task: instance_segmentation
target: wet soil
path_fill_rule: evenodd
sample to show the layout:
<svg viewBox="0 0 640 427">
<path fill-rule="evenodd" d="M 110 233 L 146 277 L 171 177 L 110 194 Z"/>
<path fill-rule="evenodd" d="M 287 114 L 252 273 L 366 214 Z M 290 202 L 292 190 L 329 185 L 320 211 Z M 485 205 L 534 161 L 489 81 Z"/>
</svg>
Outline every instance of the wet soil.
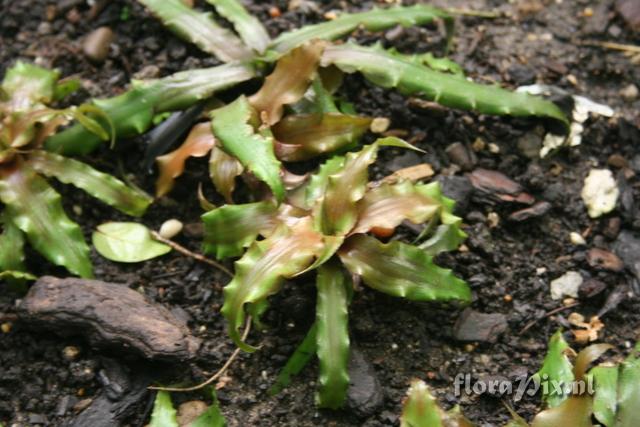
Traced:
<svg viewBox="0 0 640 427">
<path fill-rule="evenodd" d="M 387 150 L 373 169 L 377 177 L 422 161 L 430 163 L 441 178 L 464 174 L 451 164 L 445 150 L 454 141 L 477 147 L 475 167 L 498 170 L 523 185 L 535 198 L 551 203 L 552 209 L 541 217 L 521 222 L 507 222 L 507 215 L 523 206 L 492 202 L 480 196 L 460 201 L 469 239 L 462 250 L 439 257 L 439 261 L 470 283 L 474 293 L 473 310 L 506 315 L 507 329 L 494 343 L 461 342 L 454 339 L 454 326 L 461 310 L 399 300 L 365 289 L 355 295 L 350 312 L 351 341 L 373 366 L 385 396 L 382 406 L 366 417 L 352 410 L 320 411 L 313 405 L 317 365 L 313 363 L 280 395 L 271 398 L 266 391 L 313 320 L 314 295 L 312 275 L 289 283 L 273 299 L 265 320 L 268 330 L 250 334 L 249 341 L 263 344 L 257 353 L 240 355 L 217 394 L 230 426 L 397 426 L 401 402 L 411 377 L 425 378 L 447 408 L 459 403 L 467 416 L 482 426 L 502 425 L 509 417 L 498 396 L 454 396 L 453 379 L 459 373 L 510 379 L 535 372 L 540 366 L 549 336 L 560 327 L 568 328 L 567 317 L 573 310 L 587 316 L 596 315 L 616 288 L 622 301 L 604 315 L 600 340 L 615 345 L 615 356 L 623 356 L 639 337 L 640 310 L 638 281 L 628 272 L 611 272 L 589 266 L 585 254 L 592 246 L 609 250 L 616 237 L 614 224 L 619 218 L 622 230 L 640 231 L 637 212 L 625 205 L 601 219 L 590 219 L 579 196 L 584 178 L 592 166 L 608 167 L 617 175 L 626 172 L 607 163 L 615 153 L 627 161 L 627 191 L 632 202 L 639 203 L 640 126 L 640 99 L 620 95 L 631 83 L 640 86 L 639 61 L 620 52 L 583 45 L 587 41 L 604 40 L 637 45 L 640 40 L 613 11 L 612 1 L 537 1 L 441 0 L 433 3 L 469 9 L 503 11 L 507 16 L 491 19 L 465 17 L 458 19 L 452 56 L 474 80 L 501 83 L 511 87 L 537 82 L 554 85 L 612 106 L 617 113 L 613 119 L 595 118 L 588 120 L 582 144 L 543 160 L 527 158 L 518 146 L 519 140 L 540 138 L 540 122 L 430 109 L 395 92 L 378 89 L 356 76 L 348 76 L 341 92 L 363 114 L 390 117 L 392 129 L 427 152 L 420 157 Z M 10 324 L 10 331 L 0 333 L 0 422 L 17 426 L 45 425 L 58 426 L 72 422 L 79 411 L 107 389 L 104 373 L 115 363 L 124 366 L 131 377 L 151 375 L 156 382 L 190 384 L 202 381 L 218 369 L 235 348 L 226 336 L 219 310 L 226 277 L 210 267 L 174 253 L 137 265 L 111 264 L 93 252 L 96 278 L 125 284 L 187 319 L 191 331 L 205 343 L 193 362 L 157 366 L 108 350 L 95 350 L 71 331 L 38 330 L 15 319 L 16 307 L 22 295 L 0 285 L 0 323 Z M 130 78 L 163 76 L 179 70 L 214 65 L 219 62 L 175 38 L 138 5 L 127 1 L 112 1 L 92 20 L 89 7 L 82 1 L 0 1 L 0 73 L 20 57 L 83 79 L 83 89 L 72 101 L 116 94 L 124 90 Z M 201 242 L 200 209 L 194 193 L 198 183 L 204 182 L 208 197 L 219 201 L 208 186 L 205 162 L 194 160 L 170 196 L 156 203 L 142 220 L 156 229 L 165 219 L 178 218 L 188 226 L 177 242 L 197 251 Z M 320 20 L 329 11 L 368 9 L 375 2 L 319 1 L 289 12 L 286 1 L 262 2 L 247 2 L 274 35 L 285 29 Z M 441 29 L 436 26 L 416 29 L 393 29 L 377 35 L 359 32 L 353 36 L 363 42 L 381 41 L 404 52 L 444 51 L 444 41 Z M 564 303 L 550 299 L 549 282 L 570 270 L 605 283 L 605 292 L 551 316 L 544 316 Z M 121 143 L 115 153 L 105 149 L 85 160 L 104 170 L 125 175 L 151 192 L 154 178 L 139 169 L 140 143 Z M 123 216 L 78 191 L 60 185 L 68 214 L 82 225 L 87 239 L 96 225 L 109 220 L 124 220 Z M 81 50 L 82 39 L 92 28 L 109 25 L 116 35 L 108 59 L 99 65 L 86 61 Z M 148 392 L 125 415 L 123 425 L 138 426 L 146 423 L 154 393 Z M 34 274 L 65 276 L 65 271 L 51 267 L 35 253 L 28 253 L 28 263 Z M 539 397 L 528 397 L 518 403 L 505 398 L 521 415 L 530 418 L 539 408 Z M 571 232 L 582 233 L 587 245 L 575 246 L 568 239 Z M 200 394 L 173 395 L 177 402 L 204 397 Z M 64 350 L 71 345 L 80 351 L 76 356 Z M 535 325 L 522 334 L 522 327 L 537 319 Z M 404 230 L 404 240 L 415 238 L 410 230 Z M 282 15 L 273 17 L 272 7 L 278 7 Z"/>
</svg>

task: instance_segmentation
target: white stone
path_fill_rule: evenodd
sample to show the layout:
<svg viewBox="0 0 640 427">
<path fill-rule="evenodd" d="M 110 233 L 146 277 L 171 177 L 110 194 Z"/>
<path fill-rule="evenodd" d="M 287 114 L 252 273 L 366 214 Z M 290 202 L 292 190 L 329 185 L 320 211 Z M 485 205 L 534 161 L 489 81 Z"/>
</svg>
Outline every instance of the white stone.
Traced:
<svg viewBox="0 0 640 427">
<path fill-rule="evenodd" d="M 584 202 L 587 207 L 590 218 L 596 218 L 602 215 L 610 212 L 615 208 L 619 193 L 615 180 L 611 171 L 607 169 L 592 169 L 585 180 L 581 195 Z"/>
<path fill-rule="evenodd" d="M 176 219 L 169 219 L 162 224 L 159 231 L 160 236 L 166 239 L 170 239 L 176 236 L 182 231 L 183 227 L 183 223 Z"/>
<path fill-rule="evenodd" d="M 587 243 L 586 242 L 582 235 L 576 232 L 571 232 L 569 237 L 572 244 L 577 245 L 584 245 Z"/>
<path fill-rule="evenodd" d="M 566 296 L 577 298 L 578 294 L 578 290 L 583 281 L 582 276 L 578 272 L 570 271 L 550 283 L 551 297 L 554 300 L 559 300 Z"/>
</svg>

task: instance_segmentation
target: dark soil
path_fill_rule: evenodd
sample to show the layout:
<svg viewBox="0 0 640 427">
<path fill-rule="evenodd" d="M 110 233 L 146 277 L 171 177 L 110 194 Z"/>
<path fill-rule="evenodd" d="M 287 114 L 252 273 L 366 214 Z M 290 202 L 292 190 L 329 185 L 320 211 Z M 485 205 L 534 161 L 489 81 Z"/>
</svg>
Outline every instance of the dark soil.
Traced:
<svg viewBox="0 0 640 427">
<path fill-rule="evenodd" d="M 263 344 L 260 352 L 242 355 L 232 367 L 218 396 L 230 426 L 397 426 L 401 402 L 411 377 L 425 378 L 446 407 L 460 404 L 469 418 L 482 426 L 502 425 L 509 417 L 499 397 L 453 396 L 453 378 L 459 373 L 508 378 L 539 369 L 549 336 L 560 327 L 569 327 L 566 318 L 573 310 L 588 317 L 597 313 L 615 288 L 623 301 L 604 315 L 600 340 L 615 345 L 615 355 L 624 355 L 639 337 L 640 311 L 638 282 L 629 274 L 592 269 L 585 259 L 589 247 L 610 248 L 616 236 L 610 221 L 619 217 L 622 230 L 640 230 L 638 211 L 625 206 L 595 221 L 588 217 L 580 196 L 583 179 L 593 166 L 606 167 L 610 156 L 617 153 L 629 162 L 628 186 L 631 202 L 640 203 L 640 112 L 640 98 L 625 100 L 620 91 L 632 84 L 640 86 L 639 60 L 618 52 L 580 44 L 591 39 L 640 44 L 640 40 L 613 11 L 612 1 L 538 1 L 445 0 L 433 2 L 450 7 L 507 12 L 507 17 L 492 19 L 465 17 L 458 20 L 453 56 L 475 80 L 515 86 L 537 82 L 554 85 L 609 105 L 618 113 L 613 119 L 594 118 L 587 122 L 583 143 L 545 160 L 529 160 L 518 148 L 518 140 L 539 134 L 539 122 L 426 109 L 392 91 L 381 90 L 357 77 L 348 77 L 340 94 L 355 102 L 360 113 L 391 118 L 392 129 L 427 152 L 422 158 L 387 150 L 374 169 L 379 177 L 395 166 L 428 161 L 443 178 L 456 172 L 444 151 L 454 141 L 470 145 L 479 139 L 497 145 L 499 152 L 477 151 L 476 167 L 497 170 L 514 179 L 539 200 L 549 201 L 553 208 L 543 216 L 522 222 L 508 222 L 507 215 L 523 206 L 490 202 L 485 196 L 462 201 L 468 239 L 464 249 L 441 257 L 440 262 L 468 281 L 474 290 L 473 310 L 506 315 L 508 330 L 493 343 L 463 343 L 453 339 L 453 327 L 460 310 L 399 300 L 366 289 L 356 294 L 350 310 L 351 340 L 371 362 L 383 388 L 384 404 L 371 415 L 363 417 L 350 410 L 334 412 L 315 409 L 314 396 L 317 367 L 314 362 L 276 398 L 265 392 L 313 320 L 313 276 L 288 283 L 273 300 L 265 320 L 269 330 L 250 334 L 250 342 Z M 125 284 L 187 318 L 192 332 L 205 342 L 193 363 L 154 366 L 115 352 L 93 349 L 72 331 L 37 330 L 15 319 L 15 308 L 21 296 L 0 285 L 0 322 L 12 325 L 9 333 L 0 333 L 0 422 L 8 426 L 63 425 L 73 420 L 82 407 L 105 390 L 104 372 L 114 363 L 126 366 L 131 377 L 152 375 L 155 382 L 191 384 L 202 381 L 219 368 L 234 349 L 219 313 L 225 276 L 200 263 L 175 253 L 138 265 L 114 264 L 92 253 L 97 279 Z M 61 69 L 63 75 L 81 77 L 84 88 L 73 101 L 120 93 L 131 78 L 163 76 L 179 70 L 214 65 L 218 62 L 174 37 L 133 1 L 113 0 L 91 21 L 85 1 L 2 0 L 0 10 L 0 74 L 18 58 Z M 201 242 L 200 209 L 194 193 L 199 181 L 208 186 L 205 162 L 194 160 L 170 197 L 156 203 L 142 221 L 155 228 L 168 218 L 178 218 L 188 226 L 177 242 L 197 251 Z M 326 11 L 369 9 L 374 1 L 317 1 L 317 9 L 287 12 L 287 1 L 253 2 L 251 8 L 273 33 L 320 19 Z M 544 314 L 563 305 L 550 299 L 549 282 L 572 269 L 607 284 L 603 293 L 555 315 Z M 381 35 L 355 34 L 363 43 L 378 40 L 405 52 L 434 50 L 443 54 L 443 36 L 436 26 L 429 28 L 390 30 Z M 118 173 L 121 162 L 130 179 L 152 192 L 154 178 L 138 168 L 142 149 L 135 142 L 121 143 L 116 153 L 105 150 L 87 160 L 102 169 Z M 98 223 L 126 218 L 74 189 L 61 186 L 68 214 L 82 225 L 87 239 Z M 91 29 L 108 24 L 117 35 L 106 63 L 97 66 L 82 55 L 81 40 Z M 123 425 L 137 426 L 146 423 L 153 395 L 150 391 L 132 408 Z M 29 253 L 28 263 L 34 274 L 67 275 L 46 263 L 37 254 Z M 539 409 L 539 397 L 509 404 L 528 419 Z M 571 245 L 569 232 L 583 233 L 587 246 Z M 204 398 L 198 393 L 172 396 L 176 402 Z M 495 211 L 501 221 L 491 228 L 487 216 Z M 283 15 L 273 19 L 268 12 L 271 7 L 278 6 Z M 74 358 L 63 350 L 72 345 L 81 351 Z M 519 330 L 535 318 L 540 320 L 522 335 Z M 407 229 L 406 240 L 415 237 Z"/>
</svg>

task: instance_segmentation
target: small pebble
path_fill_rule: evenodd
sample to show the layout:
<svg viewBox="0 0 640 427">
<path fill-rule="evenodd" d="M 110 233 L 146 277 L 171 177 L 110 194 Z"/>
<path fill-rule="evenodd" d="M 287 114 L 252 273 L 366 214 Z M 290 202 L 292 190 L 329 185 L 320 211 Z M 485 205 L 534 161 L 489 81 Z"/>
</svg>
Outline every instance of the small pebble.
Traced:
<svg viewBox="0 0 640 427">
<path fill-rule="evenodd" d="M 633 84 L 631 84 L 623 88 L 620 92 L 620 94 L 626 101 L 631 102 L 637 99 L 639 94 L 639 90 L 637 86 Z"/>
<path fill-rule="evenodd" d="M 497 144 L 493 143 L 489 143 L 488 146 L 489 153 L 496 154 L 500 153 L 500 148 Z"/>
<path fill-rule="evenodd" d="M 570 238 L 571 243 L 575 245 L 584 245 L 587 243 L 586 242 L 582 235 L 576 232 L 571 232 L 569 236 Z"/>
<path fill-rule="evenodd" d="M 274 7 L 269 8 L 269 13 L 270 17 L 275 18 L 276 18 L 280 17 L 282 13 L 281 12 L 279 8 L 274 6 Z"/>
<path fill-rule="evenodd" d="M 65 346 L 62 352 L 65 359 L 70 361 L 76 359 L 80 352 L 79 348 L 78 348 L 74 346 Z"/>
<path fill-rule="evenodd" d="M 176 236 L 182 231 L 183 227 L 183 223 L 176 219 L 169 219 L 162 224 L 159 231 L 160 236 L 166 239 L 170 239 Z"/>
<path fill-rule="evenodd" d="M 12 327 L 12 323 L 8 322 L 7 322 L 0 324 L 0 328 L 3 333 L 7 334 L 11 331 Z"/>
<path fill-rule="evenodd" d="M 487 216 L 487 221 L 490 228 L 494 228 L 498 227 L 500 222 L 500 218 L 498 214 L 494 212 L 490 212 Z"/>
<path fill-rule="evenodd" d="M 486 147 L 486 143 L 482 138 L 478 137 L 479 138 L 476 138 L 472 145 L 472 147 L 473 151 L 478 152 L 483 151 Z"/>
<path fill-rule="evenodd" d="M 108 27 L 100 27 L 89 34 L 86 38 L 83 44 L 83 51 L 87 58 L 94 62 L 99 63 L 103 62 L 108 57 L 110 45 L 113 39 L 113 31 Z"/>
<path fill-rule="evenodd" d="M 592 169 L 584 182 L 584 186 L 581 193 L 582 199 L 587 207 L 590 218 L 596 218 L 602 215 L 610 212 L 615 209 L 617 200 L 620 193 L 615 180 L 611 171 L 607 169 Z"/>
<path fill-rule="evenodd" d="M 372 133 L 382 133 L 387 131 L 390 125 L 390 119 L 383 117 L 377 117 L 371 122 L 370 129 Z"/>
<path fill-rule="evenodd" d="M 618 168 L 623 168 L 628 167 L 628 163 L 627 161 L 622 155 L 618 154 L 613 154 L 608 158 L 607 162 L 609 165 Z"/>
</svg>

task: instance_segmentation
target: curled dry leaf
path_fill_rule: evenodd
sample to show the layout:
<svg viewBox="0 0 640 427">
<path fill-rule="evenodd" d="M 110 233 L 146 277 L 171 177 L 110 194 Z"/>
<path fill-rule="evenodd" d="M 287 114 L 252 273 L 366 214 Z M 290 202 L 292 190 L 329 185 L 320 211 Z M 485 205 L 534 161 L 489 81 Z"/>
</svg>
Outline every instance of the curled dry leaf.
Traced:
<svg viewBox="0 0 640 427">
<path fill-rule="evenodd" d="M 273 72 L 266 79 L 261 89 L 255 94 L 249 98 L 250 103 L 258 112 L 261 119 L 265 124 L 270 126 L 278 122 L 282 116 L 284 105 L 295 103 L 302 98 L 315 76 L 325 44 L 321 42 L 311 42 L 297 48 L 288 53 L 279 60 Z"/>
<path fill-rule="evenodd" d="M 568 319 L 569 323 L 581 329 L 572 330 L 573 333 L 577 342 L 581 344 L 585 344 L 589 342 L 597 341 L 599 331 L 603 329 L 605 325 L 599 318 L 598 316 L 594 316 L 586 323 L 583 315 L 574 312 L 569 315 Z"/>
<path fill-rule="evenodd" d="M 382 179 L 382 183 L 392 184 L 397 183 L 404 180 L 408 180 L 412 182 L 416 182 L 424 179 L 432 177 L 434 175 L 434 171 L 431 165 L 426 163 L 416 165 L 398 170 Z"/>
<path fill-rule="evenodd" d="M 186 160 L 190 157 L 203 157 L 215 146 L 215 139 L 211 129 L 210 122 L 197 124 L 191 131 L 182 145 L 175 150 L 167 154 L 157 158 L 157 162 L 159 170 L 159 175 L 156 184 L 156 196 L 161 197 L 169 192 L 173 187 L 175 178 L 179 177 L 183 173 Z"/>
</svg>

